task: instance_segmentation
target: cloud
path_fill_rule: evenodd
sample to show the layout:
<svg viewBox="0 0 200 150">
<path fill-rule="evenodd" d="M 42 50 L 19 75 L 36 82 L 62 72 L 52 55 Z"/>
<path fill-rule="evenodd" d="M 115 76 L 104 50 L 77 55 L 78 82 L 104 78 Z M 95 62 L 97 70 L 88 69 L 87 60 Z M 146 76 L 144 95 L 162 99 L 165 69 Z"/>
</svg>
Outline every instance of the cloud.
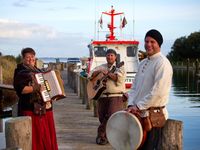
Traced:
<svg viewBox="0 0 200 150">
<path fill-rule="evenodd" d="M 28 5 L 32 2 L 39 3 L 45 3 L 54 2 L 51 0 L 17 0 L 19 1 L 15 1 L 13 4 L 13 6 L 18 7 L 25 7 L 30 6 Z"/>
<path fill-rule="evenodd" d="M 16 21 L 10 20 L 6 20 L 0 19 L 0 43 L 2 43 L 0 47 L 1 51 L 4 55 L 8 54 L 17 56 L 20 52 L 21 49 L 25 47 L 33 47 L 35 50 L 36 48 L 37 56 L 40 57 L 48 56 L 53 57 L 60 57 L 65 56 L 63 57 L 76 56 L 87 56 L 88 54 L 87 44 L 89 43 L 89 38 L 80 33 L 75 33 L 76 31 L 69 33 L 64 32 L 60 32 L 50 27 L 36 24 L 27 24 Z"/>
<path fill-rule="evenodd" d="M 22 1 L 24 0 L 20 1 L 17 1 L 13 3 L 13 6 L 18 7 L 26 7 L 27 5 L 26 1 Z"/>
<path fill-rule="evenodd" d="M 17 21 L 11 20 L 0 19 L 0 37 L 3 38 L 17 38 L 22 39 L 39 38 L 55 38 L 57 35 L 56 31 L 49 27 L 35 24 L 25 24 Z"/>
</svg>

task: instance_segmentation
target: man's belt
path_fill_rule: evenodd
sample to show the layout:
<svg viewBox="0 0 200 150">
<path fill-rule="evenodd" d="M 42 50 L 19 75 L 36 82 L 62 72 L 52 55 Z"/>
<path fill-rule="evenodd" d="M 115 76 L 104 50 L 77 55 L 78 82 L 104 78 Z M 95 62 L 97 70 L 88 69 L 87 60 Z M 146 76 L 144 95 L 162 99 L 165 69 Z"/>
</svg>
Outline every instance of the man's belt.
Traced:
<svg viewBox="0 0 200 150">
<path fill-rule="evenodd" d="M 156 110 L 165 108 L 165 106 L 159 106 L 157 107 L 151 107 L 146 110 Z"/>
<path fill-rule="evenodd" d="M 114 95 L 125 94 L 122 92 L 112 93 L 106 92 L 107 93 L 103 93 L 103 95 L 110 96 L 110 95 Z"/>
</svg>

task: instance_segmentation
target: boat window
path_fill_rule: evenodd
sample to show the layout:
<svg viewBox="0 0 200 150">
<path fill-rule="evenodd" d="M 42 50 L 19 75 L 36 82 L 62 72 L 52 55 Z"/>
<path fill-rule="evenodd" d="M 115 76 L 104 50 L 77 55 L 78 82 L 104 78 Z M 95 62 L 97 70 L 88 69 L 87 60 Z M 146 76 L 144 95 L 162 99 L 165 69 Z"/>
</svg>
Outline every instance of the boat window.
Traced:
<svg viewBox="0 0 200 150">
<path fill-rule="evenodd" d="M 106 53 L 107 47 L 94 47 L 95 55 L 97 57 L 105 57 L 106 55 Z"/>
<path fill-rule="evenodd" d="M 127 49 L 127 57 L 135 57 L 136 56 L 137 48 L 138 47 L 132 46 L 128 46 Z"/>
</svg>

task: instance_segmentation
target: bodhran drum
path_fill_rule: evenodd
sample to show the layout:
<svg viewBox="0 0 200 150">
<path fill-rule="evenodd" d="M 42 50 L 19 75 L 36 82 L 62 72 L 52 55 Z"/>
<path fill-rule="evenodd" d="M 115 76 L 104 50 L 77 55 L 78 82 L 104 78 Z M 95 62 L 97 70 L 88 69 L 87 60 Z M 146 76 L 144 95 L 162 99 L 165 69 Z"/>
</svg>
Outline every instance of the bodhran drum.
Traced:
<svg viewBox="0 0 200 150">
<path fill-rule="evenodd" d="M 128 112 L 124 111 L 119 111 L 113 114 L 112 114 L 107 123 L 106 130 L 107 139 L 114 149 L 119 150 L 136 150 L 141 145 L 143 137 L 143 131 L 142 126 L 140 122 L 136 116 Z"/>
</svg>

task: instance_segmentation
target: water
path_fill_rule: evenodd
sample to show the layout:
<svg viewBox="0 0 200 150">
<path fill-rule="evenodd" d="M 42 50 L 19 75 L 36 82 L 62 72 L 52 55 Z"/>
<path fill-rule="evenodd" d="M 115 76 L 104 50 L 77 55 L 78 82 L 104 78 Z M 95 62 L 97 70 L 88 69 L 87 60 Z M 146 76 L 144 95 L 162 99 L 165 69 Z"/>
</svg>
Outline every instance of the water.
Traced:
<svg viewBox="0 0 200 150">
<path fill-rule="evenodd" d="M 45 63 L 52 63 L 61 62 L 66 63 L 67 62 L 67 58 L 63 57 L 64 58 L 60 58 L 46 57 L 40 57 L 42 58 L 37 58 L 43 61 Z"/>
<path fill-rule="evenodd" d="M 183 149 L 186 150 L 199 150 L 200 148 L 199 141 L 200 143 L 200 86 L 200 77 L 199 79 L 195 76 L 195 72 L 190 70 L 189 75 L 189 79 L 186 70 L 174 70 L 173 80 L 173 84 L 170 92 L 169 103 L 167 107 L 169 112 L 170 117 L 168 118 L 172 119 L 179 120 L 183 122 Z"/>
<path fill-rule="evenodd" d="M 167 107 L 169 112 L 169 118 L 172 119 L 179 120 L 183 122 L 183 149 L 186 150 L 200 150 L 200 143 L 199 145 L 200 139 L 200 86 L 200 80 L 199 80 L 195 77 L 195 73 L 194 71 L 190 71 L 189 75 L 189 79 L 187 76 L 186 70 L 174 70 L 173 81 L 172 87 L 170 92 L 169 103 Z M 0 138 L 3 140 L 0 140 L 0 149 L 4 147 L 5 143 L 4 145 L 5 139 L 1 137 L 5 134 L 0 132 Z"/>
</svg>

